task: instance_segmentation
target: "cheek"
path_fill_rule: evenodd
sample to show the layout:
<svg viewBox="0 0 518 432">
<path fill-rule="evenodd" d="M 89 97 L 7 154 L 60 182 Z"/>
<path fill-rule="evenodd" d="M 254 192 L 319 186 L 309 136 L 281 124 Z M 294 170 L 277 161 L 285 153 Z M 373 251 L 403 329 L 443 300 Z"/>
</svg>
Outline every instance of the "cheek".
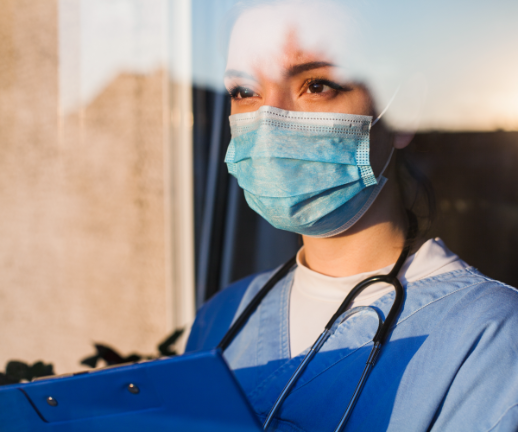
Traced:
<svg viewBox="0 0 518 432">
<path fill-rule="evenodd" d="M 338 93 L 335 97 L 328 98 L 324 97 L 320 100 L 317 99 L 309 103 L 312 107 L 311 109 L 307 109 L 307 111 L 314 111 L 331 112 L 348 114 L 373 116 L 373 107 L 370 98 L 361 91 L 355 89 L 351 91 Z"/>
<path fill-rule="evenodd" d="M 362 89 L 352 92 L 351 98 L 351 109 L 354 111 L 350 113 L 352 114 L 367 115 L 374 116 L 374 109 L 372 100 L 368 93 Z"/>
<path fill-rule="evenodd" d="M 238 114 L 255 111 L 263 104 L 256 98 L 246 98 L 248 99 L 232 100 L 231 103 L 231 115 Z"/>
</svg>

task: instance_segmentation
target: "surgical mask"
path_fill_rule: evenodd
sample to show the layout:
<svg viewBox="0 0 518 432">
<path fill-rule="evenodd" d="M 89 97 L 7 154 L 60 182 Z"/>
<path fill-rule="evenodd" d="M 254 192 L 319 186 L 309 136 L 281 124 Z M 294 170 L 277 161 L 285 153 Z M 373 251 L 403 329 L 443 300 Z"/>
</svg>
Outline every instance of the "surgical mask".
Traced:
<svg viewBox="0 0 518 432">
<path fill-rule="evenodd" d="M 292 112 L 264 105 L 258 111 L 230 116 L 232 137 L 225 159 L 229 173 L 236 177 L 250 207 L 262 216 L 276 228 L 314 237 L 329 237 L 344 232 L 363 216 L 388 180 L 380 175 L 377 180 L 370 165 L 369 148 L 372 117 L 367 116 L 333 113 Z"/>
</svg>

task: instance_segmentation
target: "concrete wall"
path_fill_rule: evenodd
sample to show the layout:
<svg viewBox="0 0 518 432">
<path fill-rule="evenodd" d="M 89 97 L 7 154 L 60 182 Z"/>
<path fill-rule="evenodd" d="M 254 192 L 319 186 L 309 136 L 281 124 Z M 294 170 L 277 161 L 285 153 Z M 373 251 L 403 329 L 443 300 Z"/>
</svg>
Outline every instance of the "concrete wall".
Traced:
<svg viewBox="0 0 518 432">
<path fill-rule="evenodd" d="M 58 5 L 56 0 L 3 0 L 0 15 L 0 338 L 0 371 L 10 358 L 31 362 L 41 359 L 55 364 L 56 373 L 62 373 L 80 369 L 79 360 L 93 352 L 92 342 L 108 343 L 127 355 L 133 351 L 154 355 L 157 343 L 171 330 L 166 277 L 165 165 L 164 154 L 168 83 L 161 71 L 146 75 L 120 74 L 89 104 L 72 113 L 61 113 L 59 104 Z"/>
</svg>

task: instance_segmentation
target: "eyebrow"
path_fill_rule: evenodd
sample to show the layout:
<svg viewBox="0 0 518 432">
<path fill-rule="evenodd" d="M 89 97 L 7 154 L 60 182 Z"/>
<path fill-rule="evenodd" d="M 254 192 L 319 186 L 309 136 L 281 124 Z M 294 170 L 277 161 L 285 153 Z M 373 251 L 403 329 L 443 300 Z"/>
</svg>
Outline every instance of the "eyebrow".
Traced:
<svg viewBox="0 0 518 432">
<path fill-rule="evenodd" d="M 326 67 L 336 67 L 332 63 L 320 61 L 313 61 L 294 65 L 290 66 L 285 73 L 286 78 L 290 78 L 304 72 L 315 69 Z M 256 81 L 258 80 L 254 76 L 244 72 L 238 70 L 232 69 L 228 69 L 224 74 L 225 78 L 235 77 L 242 78 L 247 78 Z"/>
<path fill-rule="evenodd" d="M 319 61 L 312 61 L 314 62 L 309 62 L 290 66 L 285 74 L 287 78 L 290 78 L 304 72 L 315 69 L 319 68 L 328 67 L 335 67 L 335 65 L 331 63 L 327 62 Z"/>
</svg>

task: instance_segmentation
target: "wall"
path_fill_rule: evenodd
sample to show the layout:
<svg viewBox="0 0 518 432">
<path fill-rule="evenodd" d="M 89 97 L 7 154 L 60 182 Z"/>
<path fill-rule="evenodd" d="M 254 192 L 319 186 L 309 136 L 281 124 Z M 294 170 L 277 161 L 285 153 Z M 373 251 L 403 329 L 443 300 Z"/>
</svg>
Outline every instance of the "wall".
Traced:
<svg viewBox="0 0 518 432">
<path fill-rule="evenodd" d="M 168 81 L 163 70 L 141 75 L 123 73 L 117 76 L 90 102 L 72 112 L 62 113 L 60 105 L 58 27 L 58 5 L 56 0 L 3 0 L 0 14 L 0 194 L 0 370 L 10 358 L 31 362 L 41 359 L 55 364 L 56 373 L 62 373 L 80 369 L 79 360 L 93 353 L 92 342 L 108 343 L 126 354 L 135 351 L 155 355 L 157 344 L 171 329 L 166 257 L 167 253 L 165 184 L 167 164 L 164 158 L 168 124 Z"/>
</svg>

